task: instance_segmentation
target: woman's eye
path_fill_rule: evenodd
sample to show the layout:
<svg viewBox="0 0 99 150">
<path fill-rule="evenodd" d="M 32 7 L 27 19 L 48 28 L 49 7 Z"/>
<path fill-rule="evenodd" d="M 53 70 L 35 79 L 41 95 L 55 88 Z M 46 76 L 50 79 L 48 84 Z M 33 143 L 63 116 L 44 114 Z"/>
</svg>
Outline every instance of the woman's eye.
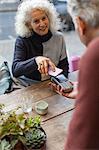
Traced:
<svg viewBox="0 0 99 150">
<path fill-rule="evenodd" d="M 46 20 L 47 18 L 45 15 L 42 19 L 42 20 Z"/>
<path fill-rule="evenodd" d="M 39 20 L 33 20 L 33 23 L 38 24 L 39 22 Z"/>
</svg>

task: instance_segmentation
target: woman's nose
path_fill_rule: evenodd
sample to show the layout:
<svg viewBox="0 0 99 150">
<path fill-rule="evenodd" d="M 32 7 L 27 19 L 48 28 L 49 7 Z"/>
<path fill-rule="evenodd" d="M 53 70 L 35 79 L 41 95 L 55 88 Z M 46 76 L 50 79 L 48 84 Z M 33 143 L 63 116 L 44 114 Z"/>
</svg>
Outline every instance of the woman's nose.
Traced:
<svg viewBox="0 0 99 150">
<path fill-rule="evenodd" d="M 40 20 L 40 26 L 43 26 L 45 24 L 43 20 Z"/>
</svg>

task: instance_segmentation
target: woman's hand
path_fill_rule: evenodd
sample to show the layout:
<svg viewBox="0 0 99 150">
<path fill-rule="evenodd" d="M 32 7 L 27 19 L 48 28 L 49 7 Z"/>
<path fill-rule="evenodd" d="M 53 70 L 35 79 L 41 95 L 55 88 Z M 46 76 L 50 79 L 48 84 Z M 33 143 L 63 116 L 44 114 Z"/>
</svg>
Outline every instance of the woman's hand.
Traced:
<svg viewBox="0 0 99 150">
<path fill-rule="evenodd" d="M 78 83 L 76 82 L 72 82 L 73 84 L 73 91 L 69 93 L 65 93 L 63 89 L 58 85 L 55 84 L 51 82 L 48 84 L 50 85 L 52 90 L 56 91 L 57 93 L 66 97 L 69 98 L 75 99 L 78 93 L 78 88 L 77 90 Z"/>
<path fill-rule="evenodd" d="M 48 75 L 48 72 L 49 66 L 52 71 L 55 71 L 55 67 L 56 67 L 52 61 L 48 58 L 43 56 L 39 56 L 35 58 L 37 65 L 38 65 L 38 69 L 41 74 L 45 74 Z"/>
</svg>

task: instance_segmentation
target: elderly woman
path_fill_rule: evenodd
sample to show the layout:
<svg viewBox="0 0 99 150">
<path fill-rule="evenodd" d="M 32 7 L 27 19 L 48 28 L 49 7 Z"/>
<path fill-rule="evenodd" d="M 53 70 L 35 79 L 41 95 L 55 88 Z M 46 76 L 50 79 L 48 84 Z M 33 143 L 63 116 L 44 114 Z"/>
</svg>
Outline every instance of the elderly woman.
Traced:
<svg viewBox="0 0 99 150">
<path fill-rule="evenodd" d="M 99 115 L 98 117 L 99 111 L 99 61 L 99 0 L 68 0 L 68 9 L 74 21 L 76 29 L 82 42 L 87 46 L 86 52 L 85 53 L 82 57 L 80 63 L 80 70 L 78 84 L 78 92 L 75 111 L 69 127 L 69 131 L 66 145 L 65 150 L 75 150 L 79 149 L 80 150 L 91 149 L 96 150 L 94 149 L 99 149 Z"/>
<path fill-rule="evenodd" d="M 12 72 L 15 77 L 19 77 L 23 79 L 24 78 L 26 82 L 29 81 L 36 80 L 40 81 L 41 80 L 45 80 L 48 76 L 48 72 L 49 68 L 54 71 L 56 66 L 62 69 L 65 76 L 68 77 L 68 62 L 65 43 L 62 33 L 58 32 L 60 23 L 57 12 L 56 11 L 53 5 L 53 4 L 46 0 L 29 0 L 22 2 L 18 9 L 18 11 L 16 17 L 16 21 L 15 25 L 16 29 L 16 33 L 18 34 L 15 45 L 14 57 L 12 67 Z"/>
</svg>

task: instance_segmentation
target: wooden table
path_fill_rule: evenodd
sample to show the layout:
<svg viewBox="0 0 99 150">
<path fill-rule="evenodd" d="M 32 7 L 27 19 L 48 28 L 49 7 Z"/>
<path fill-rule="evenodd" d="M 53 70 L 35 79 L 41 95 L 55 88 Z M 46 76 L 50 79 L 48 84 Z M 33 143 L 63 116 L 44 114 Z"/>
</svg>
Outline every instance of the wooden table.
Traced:
<svg viewBox="0 0 99 150">
<path fill-rule="evenodd" d="M 49 81 L 42 81 L 44 82 L 37 83 L 29 87 L 18 90 L 11 93 L 0 96 L 0 103 L 4 103 L 6 107 L 6 111 L 12 110 L 18 106 L 19 106 L 20 102 L 24 97 L 30 99 L 32 99 L 33 108 L 34 108 L 35 102 L 42 100 L 46 101 L 49 105 L 48 111 L 47 115 L 43 116 L 41 116 L 42 122 L 42 126 L 47 134 L 47 150 L 63 150 L 66 136 L 68 128 L 69 120 L 70 122 L 71 117 L 74 107 L 75 100 L 72 100 L 57 94 L 50 89 L 49 84 L 48 86 Z M 34 109 L 32 115 L 37 115 Z M 25 103 L 25 98 L 24 101 Z"/>
</svg>

